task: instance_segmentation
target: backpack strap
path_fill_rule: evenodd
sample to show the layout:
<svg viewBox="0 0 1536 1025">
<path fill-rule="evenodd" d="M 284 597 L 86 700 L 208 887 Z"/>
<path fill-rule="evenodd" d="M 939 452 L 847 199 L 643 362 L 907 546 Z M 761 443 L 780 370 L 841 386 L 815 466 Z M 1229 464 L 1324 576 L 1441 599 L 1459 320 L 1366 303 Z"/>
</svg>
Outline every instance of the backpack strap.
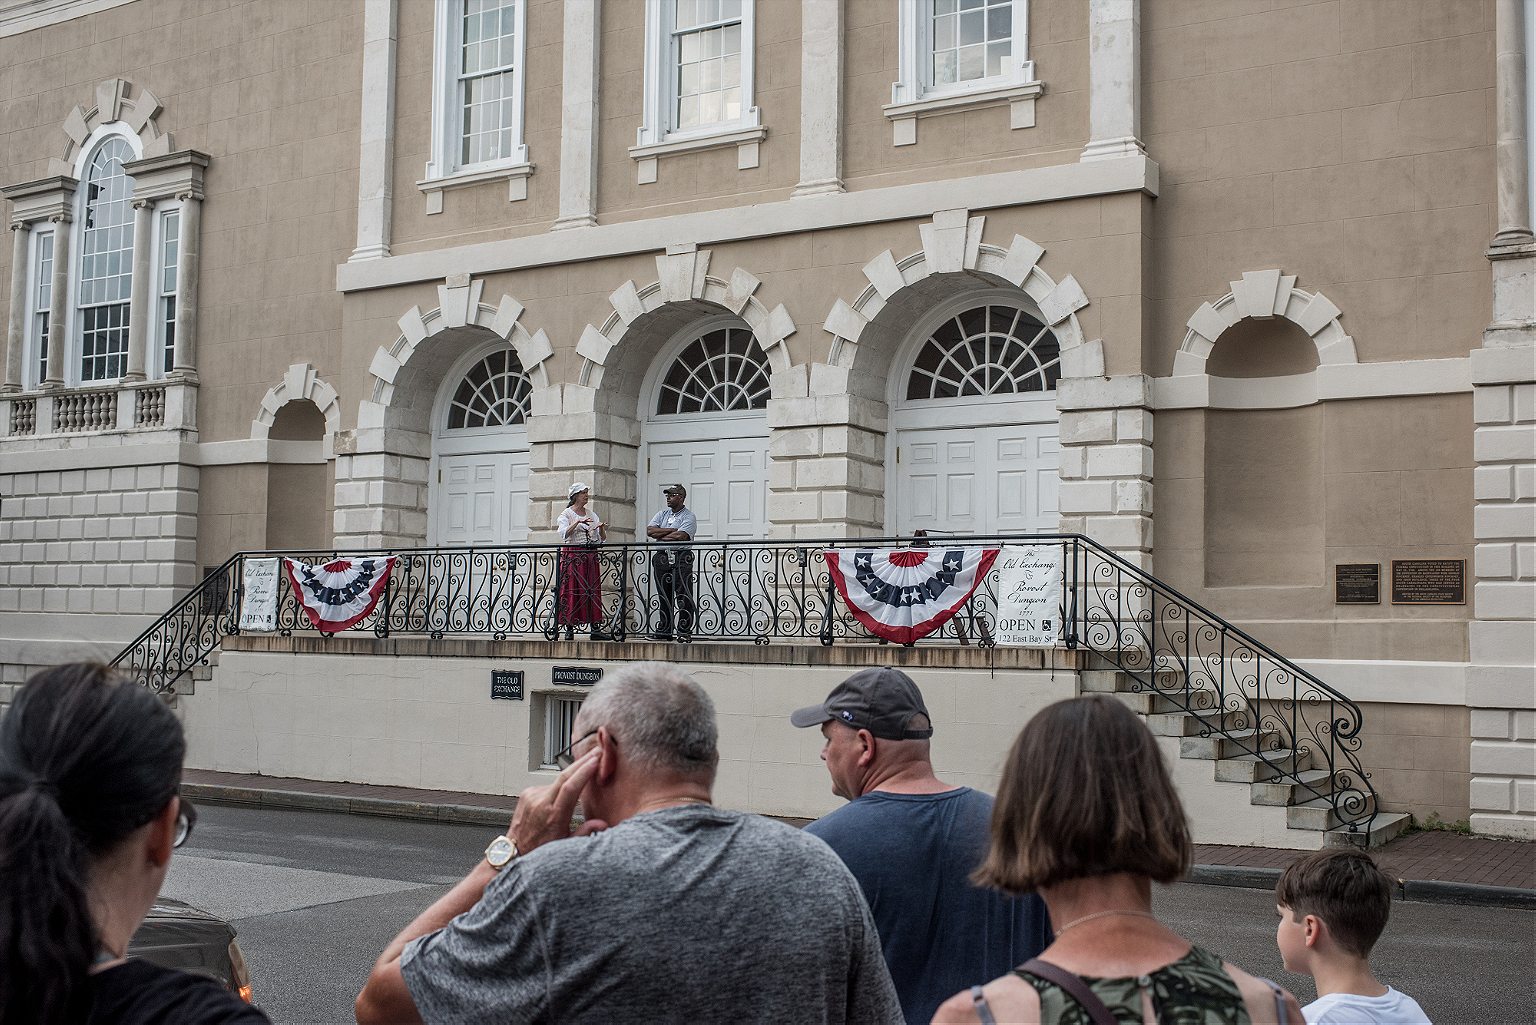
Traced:
<svg viewBox="0 0 1536 1025">
<path fill-rule="evenodd" d="M 1290 1025 L 1289 1021 L 1287 1005 L 1285 998 L 1285 991 L 1277 984 L 1269 979 L 1255 976 L 1258 980 L 1270 988 L 1274 997 L 1276 1008 L 1276 1020 L 1279 1025 Z"/>
<path fill-rule="evenodd" d="M 1078 975 L 1047 961 L 1035 958 L 1022 965 L 1017 971 L 1031 974 L 1055 985 L 1065 992 L 1084 1008 L 1094 1025 L 1116 1025 L 1117 1019 L 1103 1002 Z"/>
<path fill-rule="evenodd" d="M 991 1010 L 982 986 L 974 984 L 969 991 L 973 1001 L 973 1007 L 981 1025 L 997 1025 L 997 1021 Z"/>
</svg>

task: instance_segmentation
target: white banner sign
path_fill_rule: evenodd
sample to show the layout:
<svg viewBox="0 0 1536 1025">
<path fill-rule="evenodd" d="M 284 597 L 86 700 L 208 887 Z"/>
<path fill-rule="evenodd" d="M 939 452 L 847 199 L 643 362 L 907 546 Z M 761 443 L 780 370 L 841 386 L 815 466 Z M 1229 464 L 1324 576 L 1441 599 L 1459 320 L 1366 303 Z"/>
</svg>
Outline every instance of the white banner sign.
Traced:
<svg viewBox="0 0 1536 1025">
<path fill-rule="evenodd" d="M 1062 548 L 1054 545 L 1006 546 L 995 564 L 998 578 L 997 599 L 998 603 L 996 640 L 999 645 L 1038 648 L 1063 647 L 1062 628 Z"/>
<path fill-rule="evenodd" d="M 242 632 L 274 632 L 277 628 L 279 565 L 280 560 L 276 558 L 246 559 L 243 564 L 243 591 L 239 627 Z"/>
</svg>

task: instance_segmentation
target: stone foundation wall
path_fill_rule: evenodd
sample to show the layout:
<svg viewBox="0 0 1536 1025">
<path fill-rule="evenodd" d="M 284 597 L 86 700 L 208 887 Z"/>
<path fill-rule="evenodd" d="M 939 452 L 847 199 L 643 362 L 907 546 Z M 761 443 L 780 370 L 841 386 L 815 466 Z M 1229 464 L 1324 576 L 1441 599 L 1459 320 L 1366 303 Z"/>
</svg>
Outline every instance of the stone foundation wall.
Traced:
<svg viewBox="0 0 1536 1025">
<path fill-rule="evenodd" d="M 0 683 L 20 682 L 27 670 L 77 658 L 109 658 L 199 580 L 196 546 L 199 468 L 179 461 L 72 469 L 0 472 L 0 674 Z M 38 453 L 6 453 L 9 466 L 28 465 Z M 70 463 L 76 452 L 47 453 L 57 463 Z"/>
</svg>

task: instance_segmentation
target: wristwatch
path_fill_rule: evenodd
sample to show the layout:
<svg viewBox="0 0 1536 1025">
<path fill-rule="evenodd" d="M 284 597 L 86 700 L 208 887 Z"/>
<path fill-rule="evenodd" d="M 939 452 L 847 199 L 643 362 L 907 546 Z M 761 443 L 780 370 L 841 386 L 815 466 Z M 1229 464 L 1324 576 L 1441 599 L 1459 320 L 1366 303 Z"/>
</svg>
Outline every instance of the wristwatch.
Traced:
<svg viewBox="0 0 1536 1025">
<path fill-rule="evenodd" d="M 516 842 L 506 835 L 501 835 L 494 838 L 485 850 L 485 858 L 492 868 L 499 871 L 520 854 Z"/>
</svg>

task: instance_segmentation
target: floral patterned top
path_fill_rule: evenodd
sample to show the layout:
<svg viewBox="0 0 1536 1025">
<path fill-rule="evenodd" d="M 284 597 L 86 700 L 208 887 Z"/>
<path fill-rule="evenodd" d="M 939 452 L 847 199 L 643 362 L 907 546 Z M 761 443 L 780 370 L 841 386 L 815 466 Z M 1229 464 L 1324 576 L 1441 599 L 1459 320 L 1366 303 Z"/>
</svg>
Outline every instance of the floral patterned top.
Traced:
<svg viewBox="0 0 1536 1025">
<path fill-rule="evenodd" d="M 1195 945 L 1180 959 L 1141 977 L 1099 978 L 1083 976 L 1083 980 L 1120 1022 L 1143 1023 L 1141 986 L 1148 986 L 1158 1025 L 1252 1025 L 1241 992 L 1217 956 Z M 1018 969 L 1015 973 L 1037 990 L 1040 996 L 1042 1025 L 1092 1025 L 1087 1011 L 1055 984 Z"/>
</svg>

